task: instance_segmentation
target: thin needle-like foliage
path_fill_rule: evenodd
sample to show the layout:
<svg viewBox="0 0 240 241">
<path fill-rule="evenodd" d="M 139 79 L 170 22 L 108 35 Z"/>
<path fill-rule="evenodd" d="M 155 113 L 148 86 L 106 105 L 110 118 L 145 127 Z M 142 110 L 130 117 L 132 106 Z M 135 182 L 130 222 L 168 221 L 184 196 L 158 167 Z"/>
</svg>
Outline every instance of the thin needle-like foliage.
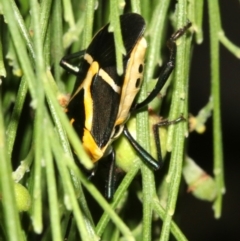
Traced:
<svg viewBox="0 0 240 241">
<path fill-rule="evenodd" d="M 26 1 L 0 0 L 0 131 L 0 240 L 12 241 L 21 240 L 63 240 L 67 234 L 67 240 L 125 240 L 132 241 L 136 240 L 149 241 L 155 240 L 166 241 L 173 235 L 177 241 L 186 241 L 187 238 L 175 222 L 176 207 L 179 200 L 180 184 L 184 177 L 190 188 L 192 184 L 187 181 L 201 173 L 201 169 L 192 161 L 194 168 L 190 170 L 187 165 L 188 161 L 186 143 L 189 134 L 188 115 L 189 76 L 194 45 L 204 42 L 202 26 L 204 13 L 204 1 L 185 0 L 173 1 L 168 0 L 158 1 L 98 1 L 70 0 L 56 1 L 48 0 L 38 1 L 34 0 Z M 64 55 L 86 49 L 95 33 L 109 21 L 109 29 L 114 35 L 117 74 L 121 75 L 125 73 L 122 58 L 125 53 L 119 18 L 120 14 L 135 12 L 142 15 L 146 22 L 145 34 L 148 44 L 144 70 L 144 80 L 140 93 L 137 98 L 138 103 L 144 100 L 156 82 L 156 66 L 163 65 L 168 59 L 167 44 L 169 28 L 176 30 L 186 25 L 189 20 L 193 25 L 177 42 L 177 51 L 174 71 L 166 85 L 149 107 L 144 108 L 130 119 L 128 126 L 140 145 L 149 153 L 153 153 L 152 140 L 152 113 L 157 104 L 157 121 L 162 113 L 171 120 L 183 117 L 183 121 L 160 130 L 162 153 L 168 153 L 164 162 L 167 167 L 155 174 L 128 145 L 124 143 L 123 137 L 119 138 L 114 145 L 119 166 L 119 178 L 113 200 L 106 200 L 101 187 L 96 186 L 95 176 L 91 180 L 88 175 L 94 167 L 64 111 L 69 98 L 68 94 L 72 91 L 75 79 L 60 68 L 59 63 Z M 196 192 L 198 187 L 192 193 L 199 198 L 212 201 L 216 219 L 221 216 L 223 194 L 225 193 L 223 162 L 223 150 L 221 124 L 220 87 L 221 78 L 219 68 L 220 57 L 219 46 L 221 42 L 233 54 L 239 58 L 240 48 L 232 43 L 223 32 L 218 0 L 210 0 L 208 4 L 210 48 L 210 75 L 211 95 L 208 102 L 194 119 L 195 125 L 190 127 L 190 131 L 201 130 L 208 118 L 213 117 L 213 157 L 214 176 L 210 177 L 213 196 L 210 200 L 209 195 L 205 193 L 200 198 Z M 20 183 L 24 188 L 24 192 L 18 190 L 15 183 Z M 101 180 L 104 186 L 105 178 L 100 175 L 96 180 Z M 137 213 L 127 213 L 136 207 Z M 121 168 L 127 172 L 123 176 Z M 127 159 L 128 165 L 122 160 Z"/>
</svg>

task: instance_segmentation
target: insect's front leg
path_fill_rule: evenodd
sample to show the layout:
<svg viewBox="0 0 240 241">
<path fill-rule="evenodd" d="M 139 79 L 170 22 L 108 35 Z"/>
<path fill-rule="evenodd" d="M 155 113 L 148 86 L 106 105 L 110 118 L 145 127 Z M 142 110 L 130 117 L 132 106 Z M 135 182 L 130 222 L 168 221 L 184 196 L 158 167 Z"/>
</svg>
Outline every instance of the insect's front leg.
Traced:
<svg viewBox="0 0 240 241">
<path fill-rule="evenodd" d="M 68 62 L 70 59 L 70 61 L 76 59 L 81 59 L 84 55 L 86 51 L 87 50 L 84 50 L 80 51 L 76 53 L 70 54 L 63 57 L 60 62 L 60 66 L 62 67 L 69 72 L 77 76 L 80 71 L 79 67 L 77 66 L 75 66 Z"/>
<path fill-rule="evenodd" d="M 132 111 L 138 110 L 147 105 L 155 98 L 163 87 L 166 82 L 167 81 L 175 66 L 176 50 L 176 40 L 184 34 L 191 25 L 191 22 L 188 22 L 184 27 L 178 30 L 173 34 L 169 40 L 168 39 L 167 45 L 170 51 L 170 56 L 169 60 L 165 65 L 161 73 L 158 78 L 157 82 L 154 88 L 151 92 L 147 97 L 146 99 L 141 102 L 136 104 L 132 109 Z"/>
</svg>

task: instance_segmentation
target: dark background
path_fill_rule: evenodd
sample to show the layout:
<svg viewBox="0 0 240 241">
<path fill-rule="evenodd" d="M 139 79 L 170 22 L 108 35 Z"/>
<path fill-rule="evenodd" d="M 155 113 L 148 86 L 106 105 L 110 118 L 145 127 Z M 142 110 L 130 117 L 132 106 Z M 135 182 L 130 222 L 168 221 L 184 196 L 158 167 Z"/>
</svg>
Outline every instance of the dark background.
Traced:
<svg viewBox="0 0 240 241">
<path fill-rule="evenodd" d="M 221 96 L 222 114 L 223 141 L 224 151 L 225 173 L 226 194 L 223 199 L 223 208 L 222 217 L 218 220 L 214 219 L 214 215 L 211 203 L 201 201 L 196 199 L 190 194 L 185 194 L 183 199 L 180 204 L 181 220 L 179 224 L 183 232 L 190 241 L 236 240 L 240 240 L 240 142 L 240 109 L 240 60 L 234 56 L 222 45 L 220 51 Z M 205 5 L 204 24 L 204 43 L 194 48 L 193 60 L 193 64 L 191 68 L 190 89 L 190 112 L 195 115 L 208 102 L 210 90 L 209 48 L 208 9 Z M 208 119 L 207 130 L 203 135 L 191 134 L 189 140 L 188 153 L 197 163 L 210 173 L 212 172 L 212 163 L 213 159 L 212 146 L 212 119 Z M 236 0 L 228 1 L 219 1 L 221 9 L 222 27 L 227 37 L 235 44 L 240 47 L 240 1 Z"/>
</svg>

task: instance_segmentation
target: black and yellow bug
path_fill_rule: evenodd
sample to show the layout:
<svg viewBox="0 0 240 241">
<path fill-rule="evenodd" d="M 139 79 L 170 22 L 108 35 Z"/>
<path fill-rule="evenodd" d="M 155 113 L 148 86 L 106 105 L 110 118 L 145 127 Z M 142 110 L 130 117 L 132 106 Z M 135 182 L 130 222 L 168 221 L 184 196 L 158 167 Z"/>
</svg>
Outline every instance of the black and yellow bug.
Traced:
<svg viewBox="0 0 240 241">
<path fill-rule="evenodd" d="M 155 134 L 158 154 L 158 160 L 156 160 L 140 146 L 136 140 L 131 135 L 127 129 L 125 124 L 132 112 L 138 110 L 149 103 L 159 92 L 165 83 L 174 68 L 176 49 L 175 41 L 192 25 L 189 23 L 172 35 L 168 43 L 170 51 L 170 57 L 161 74 L 154 89 L 144 101 L 134 105 L 134 100 L 141 86 L 143 74 L 144 59 L 147 43 L 143 36 L 145 28 L 145 21 L 139 14 L 133 13 L 129 13 L 120 16 L 121 31 L 124 45 L 127 53 L 123 57 L 124 73 L 121 77 L 117 74 L 115 49 L 113 33 L 108 32 L 109 24 L 103 27 L 95 36 L 87 49 L 64 57 L 60 63 L 63 68 L 77 76 L 77 78 L 72 96 L 67 107 L 67 114 L 75 130 L 78 134 L 83 144 L 85 150 L 88 154 L 93 162 L 97 163 L 101 158 L 111 155 L 112 164 L 109 171 L 107 192 L 105 197 L 112 198 L 114 190 L 115 153 L 111 145 L 112 142 L 118 138 L 121 133 L 125 135 L 145 163 L 155 170 L 160 169 L 162 161 L 159 136 Z M 66 61 L 79 58 L 80 62 L 79 66 L 74 66 Z"/>
</svg>

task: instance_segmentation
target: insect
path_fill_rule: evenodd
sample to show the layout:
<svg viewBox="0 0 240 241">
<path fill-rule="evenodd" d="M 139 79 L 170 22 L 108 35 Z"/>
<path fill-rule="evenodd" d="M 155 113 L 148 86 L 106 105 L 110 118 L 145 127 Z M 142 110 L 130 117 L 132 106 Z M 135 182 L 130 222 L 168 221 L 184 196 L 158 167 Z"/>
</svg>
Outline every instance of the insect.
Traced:
<svg viewBox="0 0 240 241">
<path fill-rule="evenodd" d="M 126 54 L 123 58 L 124 73 L 120 76 L 117 74 L 115 49 L 113 33 L 108 32 L 109 23 L 97 32 L 87 49 L 67 56 L 63 57 L 60 64 L 66 70 L 77 76 L 76 83 L 66 110 L 68 116 L 74 128 L 82 142 L 84 148 L 94 164 L 108 155 L 111 159 L 111 164 L 108 177 L 106 192 L 106 198 L 111 199 L 114 193 L 115 177 L 115 152 L 111 144 L 115 140 L 123 133 L 144 162 L 154 170 L 161 168 L 162 160 L 158 131 L 155 131 L 155 137 L 157 146 L 158 160 L 155 160 L 149 153 L 145 151 L 131 135 L 128 130 L 125 124 L 132 113 L 147 105 L 159 92 L 165 83 L 174 68 L 176 51 L 176 45 L 175 41 L 184 34 L 191 24 L 189 21 L 185 26 L 174 33 L 168 41 L 168 46 L 170 50 L 170 58 L 159 77 L 155 87 L 145 100 L 136 104 L 134 100 L 141 86 L 143 76 L 144 58 L 147 45 L 145 38 L 143 36 L 145 28 L 145 21 L 141 15 L 134 13 L 129 13 L 120 16 L 121 31 L 124 45 L 126 50 Z M 79 65 L 75 66 L 67 61 L 79 59 Z M 155 129 L 159 128 L 156 125 Z"/>
</svg>

